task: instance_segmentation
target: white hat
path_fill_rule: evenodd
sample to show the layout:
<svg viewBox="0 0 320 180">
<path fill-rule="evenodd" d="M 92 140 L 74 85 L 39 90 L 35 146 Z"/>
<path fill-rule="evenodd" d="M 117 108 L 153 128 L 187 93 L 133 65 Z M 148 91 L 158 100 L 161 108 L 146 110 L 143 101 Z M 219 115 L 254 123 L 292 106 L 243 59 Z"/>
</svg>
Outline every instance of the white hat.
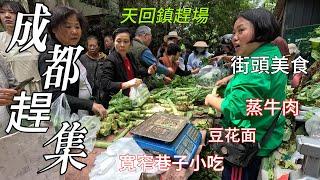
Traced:
<svg viewBox="0 0 320 180">
<path fill-rule="evenodd" d="M 172 38 L 173 37 L 178 39 L 179 41 L 181 38 L 176 31 L 172 31 L 168 33 L 169 34 L 164 36 L 164 41 L 167 42 L 168 38 Z"/>
<path fill-rule="evenodd" d="M 205 48 L 209 47 L 205 41 L 198 41 L 192 46 L 195 47 L 201 47 Z"/>
</svg>

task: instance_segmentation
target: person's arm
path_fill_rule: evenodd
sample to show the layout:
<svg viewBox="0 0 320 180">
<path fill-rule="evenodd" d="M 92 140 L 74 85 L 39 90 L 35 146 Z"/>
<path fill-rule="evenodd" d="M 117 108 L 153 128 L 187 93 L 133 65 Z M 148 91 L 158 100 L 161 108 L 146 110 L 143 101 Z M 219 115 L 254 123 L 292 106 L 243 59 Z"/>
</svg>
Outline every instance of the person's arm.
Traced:
<svg viewBox="0 0 320 180">
<path fill-rule="evenodd" d="M 150 50 L 151 49 L 147 49 L 144 51 L 143 52 L 141 56 L 143 58 L 141 58 L 144 64 L 148 66 L 148 67 L 156 63 L 157 62 L 156 58 L 152 53 Z M 169 75 L 169 70 L 165 66 L 160 63 L 159 63 L 157 67 L 157 71 L 155 71 L 159 74 Z"/>
<path fill-rule="evenodd" d="M 230 56 L 226 54 L 224 54 L 222 55 L 216 56 L 209 59 L 209 61 L 212 65 L 214 61 L 215 62 L 222 61 L 229 63 L 227 62 L 232 62 L 232 58 L 235 56 Z"/>
<path fill-rule="evenodd" d="M 114 63 L 112 61 L 108 60 L 106 60 L 101 67 L 102 72 L 101 79 L 102 84 L 105 91 L 114 92 L 118 92 L 121 88 L 121 84 L 124 82 L 120 82 L 114 81 L 114 77 L 116 72 Z"/>
<path fill-rule="evenodd" d="M 0 106 L 4 106 L 11 105 L 13 101 L 13 97 L 19 92 L 17 90 L 4 88 L 0 88 Z"/>
<path fill-rule="evenodd" d="M 265 102 L 266 92 L 270 92 L 270 84 L 271 80 L 269 74 L 250 73 L 248 74 L 239 74 L 236 80 L 236 83 L 234 83 L 232 88 L 232 92 L 226 95 L 223 99 L 214 95 L 207 95 L 205 103 L 222 112 L 225 118 L 225 122 L 231 123 L 238 127 L 242 127 L 247 128 L 251 126 L 251 123 L 247 114 L 247 104 L 246 100 L 253 99 L 259 99 Z"/>
<path fill-rule="evenodd" d="M 157 58 L 160 58 L 161 56 L 161 46 L 160 46 L 157 51 Z"/>
<path fill-rule="evenodd" d="M 7 79 L 9 84 L 9 88 L 12 88 L 18 85 L 18 82 L 15 77 L 9 65 L 0 54 L 0 65 L 5 72 L 4 72 L 6 76 L 6 80 Z"/>
<path fill-rule="evenodd" d="M 122 82 L 114 81 L 114 77 L 117 75 L 116 72 L 115 65 L 112 61 L 108 60 L 104 62 L 104 63 L 102 66 L 101 84 L 103 85 L 103 89 L 104 91 L 113 92 L 117 92 L 122 89 L 122 90 L 127 89 L 133 86 L 137 86 L 142 83 L 142 80 L 137 78 L 124 82 Z"/>
<path fill-rule="evenodd" d="M 0 87 L 0 106 L 4 106 L 11 105 L 13 101 L 13 97 L 19 93 L 19 90 L 11 89 L 9 89 L 18 85 L 18 83 L 15 78 L 8 63 L 4 60 L 4 56 L 3 58 L 1 54 L 0 57 L 0 66 L 4 73 L 5 77 L 2 77 L 8 80 L 9 86 L 11 88 L 4 87 Z"/>
<path fill-rule="evenodd" d="M 165 51 L 165 46 L 164 48 L 163 43 L 159 48 L 157 52 L 157 58 L 163 57 L 163 55 Z"/>
<path fill-rule="evenodd" d="M 192 68 L 192 62 L 194 58 L 194 53 L 191 53 L 188 58 L 187 66 L 187 70 L 191 70 Z"/>
<path fill-rule="evenodd" d="M 216 96 L 218 95 L 208 94 L 205 99 L 205 105 L 209 105 L 213 108 L 221 112 L 221 106 L 222 102 L 224 99 L 220 97 Z"/>
<path fill-rule="evenodd" d="M 233 74 L 231 75 L 230 75 L 222 79 L 217 81 L 215 84 L 217 86 L 226 85 L 234 76 L 234 74 Z"/>
<path fill-rule="evenodd" d="M 77 97 L 66 94 L 67 99 L 70 106 L 73 110 L 78 110 L 78 109 L 91 111 L 93 106 L 93 101 L 84 99 L 81 99 Z M 44 87 L 46 78 L 47 77 L 42 75 L 47 71 L 48 66 L 52 65 L 51 64 L 44 61 L 52 59 L 52 54 L 45 53 L 41 53 L 39 56 L 38 66 L 40 75 L 41 77 L 42 86 Z M 52 102 L 58 98 L 62 93 L 64 93 L 61 89 L 61 87 L 55 87 L 51 85 L 48 89 L 43 89 L 43 92 L 47 92 L 52 93 Z"/>
<path fill-rule="evenodd" d="M 93 110 L 93 106 L 94 102 L 91 100 L 83 99 L 73 96 L 66 94 L 67 99 L 69 104 L 72 109 L 79 110 L 79 109 L 84 110 L 92 111 Z M 58 92 L 53 92 L 53 95 L 54 93 L 57 97 L 57 95 L 61 95 L 62 94 L 61 90 L 60 92 L 56 93 Z"/>
</svg>

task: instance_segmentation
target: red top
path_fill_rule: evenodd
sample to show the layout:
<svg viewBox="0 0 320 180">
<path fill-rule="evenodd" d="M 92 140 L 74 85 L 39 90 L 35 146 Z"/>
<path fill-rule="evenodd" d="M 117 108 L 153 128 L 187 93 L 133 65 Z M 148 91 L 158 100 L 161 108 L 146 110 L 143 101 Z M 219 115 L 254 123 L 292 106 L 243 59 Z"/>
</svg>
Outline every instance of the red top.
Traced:
<svg viewBox="0 0 320 180">
<path fill-rule="evenodd" d="M 126 71 L 128 80 L 130 80 L 135 78 L 134 75 L 133 69 L 130 61 L 128 57 L 126 57 L 123 62 L 123 64 L 125 71 Z"/>
<path fill-rule="evenodd" d="M 169 67 L 172 68 L 174 71 L 175 73 L 178 67 L 177 63 L 175 62 L 171 62 L 173 61 L 169 58 L 170 57 L 166 55 L 162 57 L 161 56 L 160 61 L 162 61 L 163 65 L 165 65 L 168 69 Z M 174 74 L 168 77 L 173 78 Z"/>
</svg>

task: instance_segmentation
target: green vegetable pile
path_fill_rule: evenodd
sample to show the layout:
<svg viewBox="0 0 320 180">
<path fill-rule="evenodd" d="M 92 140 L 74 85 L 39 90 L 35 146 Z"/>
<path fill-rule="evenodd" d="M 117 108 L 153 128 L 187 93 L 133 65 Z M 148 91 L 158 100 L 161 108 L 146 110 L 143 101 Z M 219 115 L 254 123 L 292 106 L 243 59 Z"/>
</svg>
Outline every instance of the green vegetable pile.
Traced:
<svg viewBox="0 0 320 180">
<path fill-rule="evenodd" d="M 136 126 L 141 123 L 145 119 L 156 113 L 161 112 L 170 113 L 175 115 L 186 116 L 190 118 L 199 114 L 208 114 L 208 108 L 203 105 L 206 95 L 212 92 L 212 88 L 208 88 L 197 86 L 197 79 L 193 77 L 183 77 L 177 76 L 170 84 L 161 88 L 158 88 L 151 91 L 147 102 L 140 107 L 133 107 L 131 100 L 120 92 L 114 96 L 109 103 L 108 116 L 102 120 L 101 127 L 98 136 L 103 137 L 113 134 L 117 135 L 116 139 L 123 137 L 123 133 L 120 134 L 120 130 L 125 128 L 130 130 L 131 128 Z M 201 128 L 207 128 L 201 120 L 200 123 L 195 125 Z M 214 112 L 210 115 L 215 116 Z"/>
<path fill-rule="evenodd" d="M 273 152 L 270 156 L 263 159 L 261 165 L 262 170 L 263 170 L 267 173 L 268 179 L 275 179 L 275 174 L 274 172 L 276 168 L 287 169 L 295 170 L 299 169 L 299 165 L 294 162 L 291 160 L 292 156 L 296 150 L 296 136 L 299 135 L 304 135 L 306 134 L 305 130 L 303 126 L 299 127 L 296 131 L 293 131 L 294 127 L 291 126 L 294 124 L 291 119 L 286 119 L 286 125 L 284 134 L 283 141 L 278 149 Z"/>
<path fill-rule="evenodd" d="M 286 117 L 285 130 L 284 128 L 283 138 L 282 142 L 279 148 L 270 156 L 262 161 L 262 168 L 268 175 L 268 179 L 274 179 L 275 175 L 274 173 L 276 168 L 296 170 L 301 166 L 292 161 L 292 157 L 296 150 L 296 135 L 304 135 L 308 136 L 305 127 L 304 122 L 309 121 L 308 120 L 315 115 L 315 113 L 320 105 L 320 83 L 318 82 L 319 78 L 319 73 L 315 73 L 309 81 L 307 82 L 305 87 L 301 87 L 296 91 L 288 85 L 286 89 L 286 93 L 287 99 L 292 98 L 298 100 L 300 105 L 299 110 L 299 115 L 294 117 L 290 115 Z"/>
<path fill-rule="evenodd" d="M 313 106 L 320 107 L 320 83 L 314 83 L 309 85 L 308 85 L 300 90 L 298 93 L 297 98 L 298 101 L 303 104 L 309 106 Z"/>
<path fill-rule="evenodd" d="M 312 38 L 309 39 L 309 40 L 311 43 L 311 49 L 312 47 L 311 55 L 316 61 L 320 60 L 320 27 L 319 27 L 314 30 L 315 34 L 318 37 Z"/>
<path fill-rule="evenodd" d="M 222 172 L 215 171 L 213 168 L 202 167 L 202 163 L 200 163 L 199 171 L 194 172 L 188 179 L 189 180 L 220 180 Z M 206 162 L 208 156 L 214 156 L 210 147 L 211 146 L 204 146 L 200 153 L 200 155 L 199 159 L 204 159 Z"/>
</svg>

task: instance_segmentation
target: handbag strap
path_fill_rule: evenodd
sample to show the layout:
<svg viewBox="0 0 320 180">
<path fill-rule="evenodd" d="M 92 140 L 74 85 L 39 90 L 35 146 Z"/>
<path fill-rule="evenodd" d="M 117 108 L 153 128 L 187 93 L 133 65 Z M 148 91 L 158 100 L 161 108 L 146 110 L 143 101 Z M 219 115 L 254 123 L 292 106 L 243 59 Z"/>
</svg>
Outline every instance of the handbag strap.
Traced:
<svg viewBox="0 0 320 180">
<path fill-rule="evenodd" d="M 264 143 L 265 145 L 265 143 L 269 138 L 276 125 L 277 121 L 280 117 L 280 115 L 282 111 L 283 110 L 280 110 L 277 115 L 273 120 L 272 124 L 271 125 L 268 129 L 264 136 L 263 137 L 260 143 L 260 148 Z"/>
</svg>

